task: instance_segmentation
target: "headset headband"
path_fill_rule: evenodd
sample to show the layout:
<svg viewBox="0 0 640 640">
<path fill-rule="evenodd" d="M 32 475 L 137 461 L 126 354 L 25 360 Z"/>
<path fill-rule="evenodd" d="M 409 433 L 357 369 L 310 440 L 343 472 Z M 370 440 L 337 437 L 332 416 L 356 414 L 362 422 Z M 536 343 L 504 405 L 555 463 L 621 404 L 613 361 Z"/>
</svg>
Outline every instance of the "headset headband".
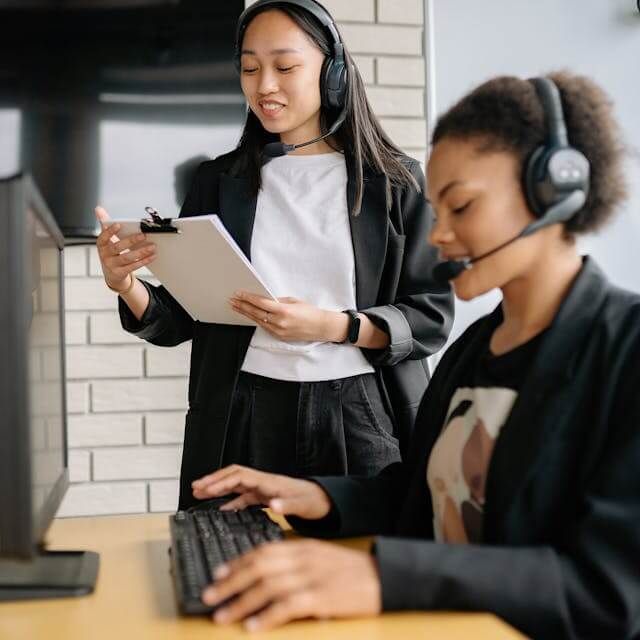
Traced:
<svg viewBox="0 0 640 640">
<path fill-rule="evenodd" d="M 568 138 L 560 94 L 557 86 L 550 78 L 544 77 L 530 78 L 530 81 L 536 90 L 543 107 L 548 142 L 544 145 L 551 148 L 560 147 L 569 147 Z"/>
<path fill-rule="evenodd" d="M 331 38 L 333 45 L 333 58 L 338 61 L 341 61 L 343 57 L 343 44 L 336 26 L 329 12 L 319 3 L 314 0 L 258 0 L 241 14 L 238 20 L 235 41 L 235 56 L 236 60 L 240 60 L 242 39 L 248 24 L 253 17 L 257 12 L 265 7 L 270 6 L 274 9 L 289 6 L 296 6 L 312 14 L 328 32 Z"/>
</svg>

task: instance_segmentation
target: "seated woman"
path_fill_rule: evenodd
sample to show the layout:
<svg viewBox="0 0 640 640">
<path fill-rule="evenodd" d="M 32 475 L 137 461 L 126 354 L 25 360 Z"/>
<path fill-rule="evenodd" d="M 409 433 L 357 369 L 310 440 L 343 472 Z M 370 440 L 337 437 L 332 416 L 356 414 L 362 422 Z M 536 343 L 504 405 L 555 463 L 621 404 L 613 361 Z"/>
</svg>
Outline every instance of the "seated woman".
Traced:
<svg viewBox="0 0 640 640">
<path fill-rule="evenodd" d="M 316 541 L 291 541 L 263 546 L 223 567 L 203 598 L 211 604 L 239 595 L 215 614 L 217 622 L 244 620 L 249 628 L 268 628 L 294 618 L 369 615 L 393 609 L 491 611 L 532 637 L 625 638 L 640 634 L 640 401 L 638 367 L 640 360 L 640 296 L 612 286 L 592 258 L 579 256 L 575 235 L 598 229 L 624 198 L 621 146 L 608 99 L 592 81 L 561 72 L 546 79 L 497 78 L 477 87 L 439 120 L 428 165 L 428 195 L 438 218 L 429 239 L 439 248 L 458 296 L 468 300 L 499 286 L 504 300 L 492 313 L 473 324 L 445 354 L 422 401 L 408 461 L 392 465 L 374 477 L 294 479 L 236 466 L 225 468 L 192 484 L 197 499 L 236 493 L 227 509 L 262 503 L 291 518 L 292 525 L 304 533 L 327 536 L 378 534 L 370 554 Z M 469 260 L 462 270 L 451 261 Z"/>
</svg>

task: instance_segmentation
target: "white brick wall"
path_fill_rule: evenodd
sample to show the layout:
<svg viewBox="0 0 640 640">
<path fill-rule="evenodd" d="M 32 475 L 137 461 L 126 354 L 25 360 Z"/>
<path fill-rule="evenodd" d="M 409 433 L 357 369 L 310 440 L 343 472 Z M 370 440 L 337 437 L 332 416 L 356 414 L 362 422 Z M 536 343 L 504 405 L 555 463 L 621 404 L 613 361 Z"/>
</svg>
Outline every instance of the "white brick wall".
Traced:
<svg viewBox="0 0 640 640">
<path fill-rule="evenodd" d="M 146 414 L 145 421 L 145 444 L 170 444 L 181 443 L 183 439 L 184 429 L 184 412 L 155 412 Z"/>
<path fill-rule="evenodd" d="M 148 511 L 147 488 L 147 482 L 126 482 L 114 483 L 88 483 L 71 485 L 58 512 L 58 517 L 137 513 Z"/>
<path fill-rule="evenodd" d="M 118 317 L 116 296 L 105 287 L 95 247 L 71 247 L 65 250 L 67 364 L 69 381 L 67 387 L 71 485 L 58 515 L 64 516 L 175 510 L 177 502 L 179 465 L 187 396 L 187 381 L 190 344 L 168 350 L 150 345 L 122 331 Z M 425 96 L 425 63 L 423 55 L 423 0 L 322 0 L 335 17 L 367 87 L 369 99 L 385 130 L 405 152 L 423 162 L 426 153 Z M 143 269 L 139 274 L 150 277 L 148 270 Z"/>
<path fill-rule="evenodd" d="M 377 0 L 378 19 L 380 22 L 389 23 L 423 25 L 423 0 Z"/>
<path fill-rule="evenodd" d="M 145 411 L 175 409 L 186 409 L 187 403 L 187 380 L 183 378 L 153 380 L 148 379 L 136 380 L 111 380 L 91 383 L 91 408 L 95 413 L 118 411 Z"/>
<path fill-rule="evenodd" d="M 132 480 L 156 478 L 176 478 L 179 472 L 180 450 L 179 446 L 142 446 L 140 447 L 128 447 L 98 448 L 93 451 L 93 478 L 98 481 L 121 480 Z"/>
<path fill-rule="evenodd" d="M 175 511 L 177 507 L 179 488 L 178 480 L 159 480 L 151 481 L 149 485 L 149 510 L 153 512 L 160 512 Z"/>
<path fill-rule="evenodd" d="M 110 414 L 92 414 L 72 415 L 68 416 L 68 439 L 69 447 L 92 447 L 130 445 L 142 445 L 142 430 L 143 416 L 139 413 L 126 414 L 112 413 Z"/>
<path fill-rule="evenodd" d="M 381 56 L 377 58 L 377 80 L 381 85 L 402 86 L 412 86 L 423 87 L 425 83 L 425 66 L 423 58 L 401 57 L 389 57 Z"/>
</svg>

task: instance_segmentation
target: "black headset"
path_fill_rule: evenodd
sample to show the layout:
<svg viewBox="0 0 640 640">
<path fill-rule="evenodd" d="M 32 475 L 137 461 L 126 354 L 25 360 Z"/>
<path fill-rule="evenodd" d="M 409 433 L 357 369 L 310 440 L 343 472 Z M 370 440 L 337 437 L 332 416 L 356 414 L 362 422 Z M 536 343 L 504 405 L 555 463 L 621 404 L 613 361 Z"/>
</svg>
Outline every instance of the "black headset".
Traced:
<svg viewBox="0 0 640 640">
<path fill-rule="evenodd" d="M 319 3 L 314 0 L 259 0 L 244 11 L 238 19 L 235 40 L 235 46 L 234 63 L 239 73 L 241 67 L 240 62 L 242 40 L 248 24 L 258 11 L 266 7 L 278 8 L 289 6 L 295 6 L 307 11 L 315 17 L 329 35 L 333 48 L 332 54 L 326 57 L 321 72 L 320 87 L 322 106 L 327 109 L 336 110 L 344 109 L 346 100 L 348 81 L 348 75 L 344 52 L 344 46 L 336 26 L 329 12 Z"/>
<path fill-rule="evenodd" d="M 544 144 L 535 149 L 527 160 L 523 169 L 524 192 L 528 204 L 533 213 L 541 220 L 559 203 L 566 201 L 566 206 L 557 209 L 554 221 L 547 220 L 548 224 L 567 221 L 583 206 L 589 192 L 590 170 L 589 162 L 584 154 L 569 144 L 560 93 L 557 86 L 549 77 L 539 77 L 528 80 L 533 84 L 544 110 L 547 134 Z"/>
<path fill-rule="evenodd" d="M 534 86 L 543 108 L 547 133 L 544 143 L 535 149 L 525 162 L 523 169 L 523 189 L 528 206 L 537 218 L 515 236 L 479 256 L 462 260 L 450 260 L 442 262 L 434 268 L 434 278 L 443 284 L 456 277 L 475 263 L 492 255 L 519 239 L 532 234 L 542 228 L 569 221 L 584 205 L 588 196 L 590 180 L 590 164 L 584 154 L 569 144 L 560 93 L 557 86 L 549 77 L 537 77 L 529 80 Z"/>
</svg>

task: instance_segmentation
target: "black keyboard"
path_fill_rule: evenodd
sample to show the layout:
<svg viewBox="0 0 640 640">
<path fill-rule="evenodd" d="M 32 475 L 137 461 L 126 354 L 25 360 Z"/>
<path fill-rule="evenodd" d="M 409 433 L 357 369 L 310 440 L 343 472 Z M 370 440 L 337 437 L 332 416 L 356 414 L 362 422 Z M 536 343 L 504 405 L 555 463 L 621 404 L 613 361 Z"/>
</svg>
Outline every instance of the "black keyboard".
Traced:
<svg viewBox="0 0 640 640">
<path fill-rule="evenodd" d="M 202 507 L 186 511 L 179 511 L 170 517 L 171 547 L 170 551 L 172 576 L 179 609 L 183 614 L 200 614 L 212 612 L 214 608 L 206 605 L 200 599 L 203 588 L 213 582 L 213 574 L 220 565 L 264 543 L 283 539 L 284 535 L 280 527 L 269 518 L 260 507 L 251 507 L 238 511 L 219 511 L 217 507 L 227 500 L 215 500 Z"/>
</svg>

